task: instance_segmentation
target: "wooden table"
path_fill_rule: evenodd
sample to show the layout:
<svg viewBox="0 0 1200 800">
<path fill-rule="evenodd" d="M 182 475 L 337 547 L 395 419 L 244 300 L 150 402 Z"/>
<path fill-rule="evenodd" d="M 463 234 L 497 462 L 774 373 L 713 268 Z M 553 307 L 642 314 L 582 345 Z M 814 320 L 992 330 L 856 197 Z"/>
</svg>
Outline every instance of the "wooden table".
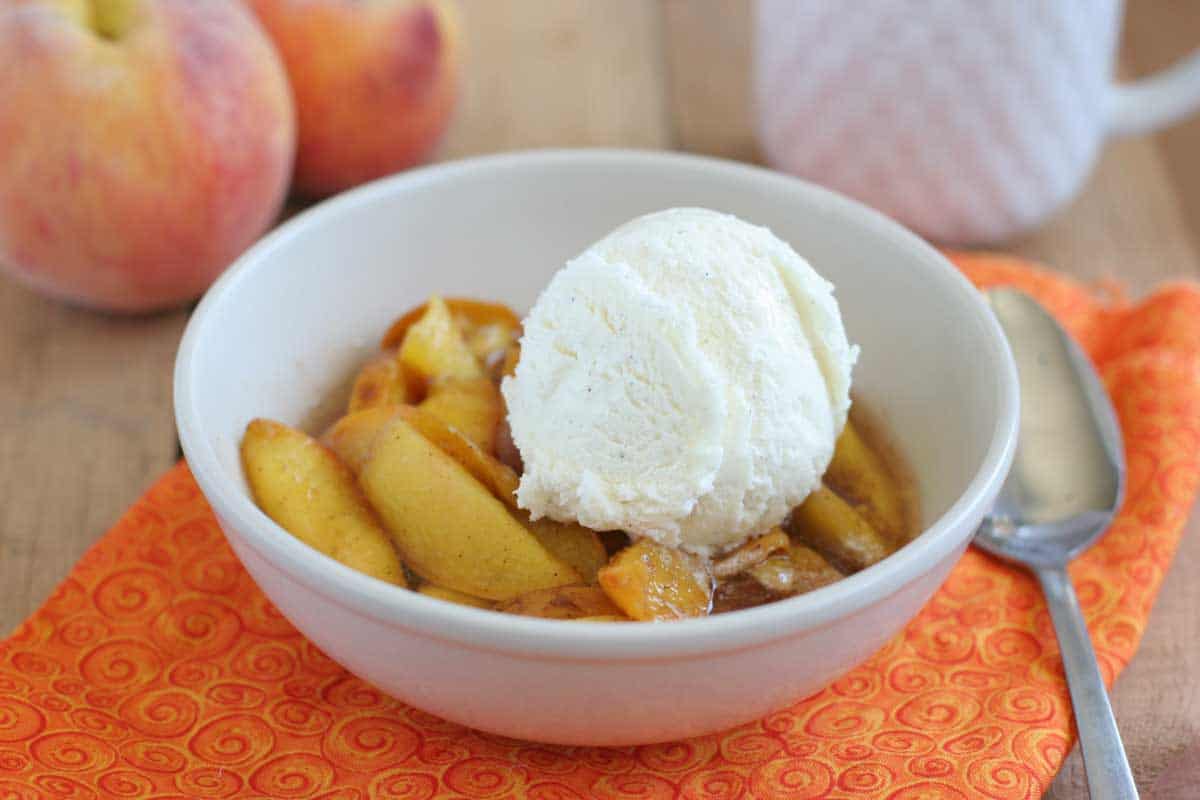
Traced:
<svg viewBox="0 0 1200 800">
<path fill-rule="evenodd" d="M 443 158 L 518 148 L 600 145 L 679 149 L 755 161 L 747 94 L 749 33 L 745 6 L 722 0 L 471 0 L 464 8 L 463 25 L 467 55 L 464 99 Z M 41 602 L 84 551 L 179 454 L 172 417 L 170 387 L 173 356 L 188 313 L 179 311 L 141 319 L 113 318 L 66 308 L 0 280 L 0 499 L 0 628 L 11 629 Z M 1009 248 L 1084 278 L 1118 277 L 1137 291 L 1165 278 L 1200 274 L 1195 235 L 1200 234 L 1200 123 L 1192 122 L 1157 140 L 1130 140 L 1110 146 L 1082 196 L 1047 228 Z M 1117 684 L 1114 699 L 1139 784 L 1148 788 L 1167 762 L 1200 733 L 1200 644 L 1195 614 L 1200 605 L 1200 537 L 1190 530 L 1163 590 L 1138 656 Z M 1200 39 L 1200 22 L 1192 0 L 1137 0 L 1130 11 L 1124 62 L 1133 73 L 1155 67 Z M 1053 798 L 1086 797 L 1078 754 L 1073 754 L 1050 793 Z"/>
</svg>

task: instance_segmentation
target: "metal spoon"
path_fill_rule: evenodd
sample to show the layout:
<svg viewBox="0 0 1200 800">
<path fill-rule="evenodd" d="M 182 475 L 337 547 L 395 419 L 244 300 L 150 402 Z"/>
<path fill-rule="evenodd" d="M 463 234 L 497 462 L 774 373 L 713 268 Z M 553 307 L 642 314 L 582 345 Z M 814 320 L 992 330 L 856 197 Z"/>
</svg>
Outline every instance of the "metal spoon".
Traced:
<svg viewBox="0 0 1200 800">
<path fill-rule="evenodd" d="M 1125 463 L 1120 431 L 1111 403 L 1087 357 L 1040 305 L 1019 291 L 998 288 L 987 293 L 990 304 L 1008 338 L 1017 365 L 1021 386 L 1021 428 L 1013 466 L 993 511 L 979 529 L 973 542 L 988 552 L 1026 566 L 1037 576 L 1046 597 L 1061 651 L 1072 702 L 1090 795 L 1093 800 L 1128 800 L 1138 795 L 1092 646 L 1066 566 L 1097 539 L 1111 521 L 1123 498 Z"/>
</svg>

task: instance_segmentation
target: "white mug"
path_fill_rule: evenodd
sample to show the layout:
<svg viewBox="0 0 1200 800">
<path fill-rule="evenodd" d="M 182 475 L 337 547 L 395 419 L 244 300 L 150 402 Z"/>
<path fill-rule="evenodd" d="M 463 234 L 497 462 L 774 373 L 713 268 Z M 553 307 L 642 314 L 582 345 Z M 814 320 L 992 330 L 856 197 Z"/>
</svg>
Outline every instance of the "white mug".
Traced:
<svg viewBox="0 0 1200 800">
<path fill-rule="evenodd" d="M 1118 0 L 758 0 L 756 15 L 755 87 L 760 143 L 771 166 L 815 181 L 875 206 L 923 235 L 942 242 L 965 244 L 993 243 L 1036 226 L 1077 194 L 1107 136 L 1148 132 L 1179 119 L 1200 105 L 1200 51 L 1155 77 L 1127 84 L 1112 83 L 1123 5 Z"/>
</svg>

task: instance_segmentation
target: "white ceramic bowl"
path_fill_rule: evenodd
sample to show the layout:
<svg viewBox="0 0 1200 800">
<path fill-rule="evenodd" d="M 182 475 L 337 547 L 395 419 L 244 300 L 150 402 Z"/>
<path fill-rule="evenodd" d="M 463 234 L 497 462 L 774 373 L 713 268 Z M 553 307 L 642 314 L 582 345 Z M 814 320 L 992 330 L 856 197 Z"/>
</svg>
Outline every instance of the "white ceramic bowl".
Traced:
<svg viewBox="0 0 1200 800">
<path fill-rule="evenodd" d="M 212 288 L 191 319 L 176 362 L 175 399 L 178 430 L 191 468 L 236 553 L 271 600 L 302 632 L 347 669 L 416 707 L 466 725 L 519 738 L 566 744 L 643 744 L 711 732 L 763 716 L 813 693 L 871 655 L 912 618 L 945 578 L 993 501 L 1010 464 L 1018 420 L 1017 378 L 1003 335 L 981 298 L 941 255 L 903 228 L 861 205 L 793 178 L 724 161 L 664 153 L 583 150 L 508 154 L 440 165 L 377 182 L 317 206 L 279 228 L 244 255 Z M 297 541 L 257 509 L 249 495 L 238 459 L 238 443 L 247 421 L 260 415 L 295 424 L 310 420 L 321 399 L 337 393 L 395 315 L 434 293 L 496 299 L 525 311 L 555 269 L 617 224 L 652 210 L 685 205 L 712 207 L 770 227 L 835 283 L 849 334 L 863 348 L 854 388 L 883 419 L 918 476 L 925 529 L 916 540 L 876 566 L 813 593 L 741 612 L 669 624 L 575 624 L 503 615 L 438 601 L 361 576 Z"/>
</svg>

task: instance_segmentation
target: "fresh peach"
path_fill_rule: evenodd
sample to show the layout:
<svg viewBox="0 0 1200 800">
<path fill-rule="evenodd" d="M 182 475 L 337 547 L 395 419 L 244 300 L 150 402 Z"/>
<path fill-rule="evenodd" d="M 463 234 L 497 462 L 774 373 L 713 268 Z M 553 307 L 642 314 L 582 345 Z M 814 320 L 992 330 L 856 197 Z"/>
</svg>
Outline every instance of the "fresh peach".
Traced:
<svg viewBox="0 0 1200 800">
<path fill-rule="evenodd" d="M 275 219 L 285 195 L 295 147 L 294 112 L 284 69 L 272 45 L 252 15 L 237 0 L 0 0 L 0 266 L 27 284 L 73 303 L 120 311 L 143 311 L 179 304 L 197 295 Z"/>
<path fill-rule="evenodd" d="M 300 194 L 325 195 L 420 163 L 429 157 L 447 128 L 456 99 L 458 73 L 457 30 L 452 6 L 444 0 L 247 0 L 271 35 L 283 56 L 297 104 L 299 134 L 294 187 Z"/>
</svg>

